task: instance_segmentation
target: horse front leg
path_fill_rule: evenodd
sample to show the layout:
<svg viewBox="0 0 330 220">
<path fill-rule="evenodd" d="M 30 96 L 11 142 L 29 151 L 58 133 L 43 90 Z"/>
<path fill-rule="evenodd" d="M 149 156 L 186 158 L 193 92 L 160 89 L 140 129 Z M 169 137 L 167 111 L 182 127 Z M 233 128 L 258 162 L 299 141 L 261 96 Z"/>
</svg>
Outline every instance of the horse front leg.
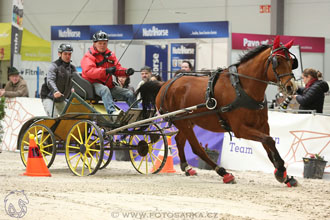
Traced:
<svg viewBox="0 0 330 220">
<path fill-rule="evenodd" d="M 223 182 L 226 183 L 235 183 L 235 177 L 231 174 L 226 172 L 225 168 L 219 166 L 209 158 L 203 147 L 200 145 L 196 137 L 192 127 L 184 126 L 180 126 L 176 125 L 177 128 L 182 132 L 185 137 L 185 139 L 183 143 L 183 145 L 187 138 L 192 148 L 193 153 L 200 157 L 203 160 L 215 170 L 219 175 L 223 177 Z M 192 170 L 188 165 L 187 163 L 185 169 L 187 176 L 187 169 Z M 179 153 L 180 156 L 180 149 L 178 145 Z M 183 140 L 178 140 L 181 141 Z M 181 155 L 180 158 L 181 160 Z"/>
<path fill-rule="evenodd" d="M 179 130 L 179 131 L 175 137 L 176 143 L 178 150 L 178 152 L 180 160 L 180 166 L 181 170 L 185 172 L 186 176 L 192 176 L 197 175 L 197 172 L 193 169 L 192 168 L 187 162 L 185 155 L 184 149 L 185 145 L 185 143 L 187 139 L 184 134 L 184 133 Z"/>
<path fill-rule="evenodd" d="M 275 168 L 274 174 L 277 181 L 287 184 L 289 187 L 297 185 L 297 181 L 292 177 L 290 179 L 287 175 L 286 169 L 284 165 L 284 161 L 281 157 L 276 147 L 275 142 L 272 137 L 271 137 L 266 133 L 269 133 L 269 127 L 268 125 L 264 126 L 264 130 L 262 131 L 249 127 L 243 125 L 239 128 L 244 130 L 243 134 L 238 137 L 240 137 L 245 139 L 257 141 L 262 143 L 263 146 L 267 153 L 268 157 L 273 164 Z"/>
</svg>

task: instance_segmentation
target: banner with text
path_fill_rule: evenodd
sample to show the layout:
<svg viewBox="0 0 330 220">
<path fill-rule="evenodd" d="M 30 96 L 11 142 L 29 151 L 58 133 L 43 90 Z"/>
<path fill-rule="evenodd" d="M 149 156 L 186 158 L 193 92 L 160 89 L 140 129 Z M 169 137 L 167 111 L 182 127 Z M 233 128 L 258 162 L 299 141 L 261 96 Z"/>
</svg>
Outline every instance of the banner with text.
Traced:
<svg viewBox="0 0 330 220">
<path fill-rule="evenodd" d="M 264 44 L 272 44 L 273 40 L 276 36 L 277 35 L 268 35 L 254 34 L 232 33 L 232 49 L 242 50 L 246 50 Z M 291 41 L 289 40 L 294 40 L 294 45 L 299 45 L 300 47 L 301 52 L 305 52 L 324 53 L 325 51 L 325 38 L 323 37 L 309 37 L 289 36 L 285 36 L 281 35 L 280 38 L 281 38 L 281 42 L 285 43 Z"/>
<path fill-rule="evenodd" d="M 120 40 L 143 39 L 167 39 L 190 38 L 229 38 L 229 25 L 228 21 L 212 21 L 210 22 L 196 22 L 174 23 L 145 24 L 121 25 L 101 25 L 79 26 L 51 26 L 51 40 L 90 40 L 95 32 L 101 30 L 109 34 L 109 40 Z"/>
<path fill-rule="evenodd" d="M 297 114 L 277 112 L 269 112 L 270 135 L 274 140 L 278 151 L 284 161 L 289 175 L 302 176 L 304 166 L 303 157 L 308 157 L 312 154 L 318 154 L 324 157 L 325 160 L 330 161 L 330 148 L 329 144 L 330 138 L 330 118 L 326 116 L 307 114 Z M 269 173 L 273 172 L 275 168 L 269 159 L 265 150 L 261 143 L 233 137 L 232 141 L 227 133 L 225 134 L 223 145 L 222 154 L 221 166 L 230 169 L 239 170 L 243 170 L 261 171 Z M 328 162 L 325 172 L 330 175 L 330 166 Z"/>
<path fill-rule="evenodd" d="M 172 74 L 181 69 L 181 67 L 182 61 L 186 60 L 190 62 L 191 63 L 193 67 L 195 67 L 196 53 L 196 43 L 175 43 L 171 44 L 171 70 Z"/>
<path fill-rule="evenodd" d="M 18 67 L 20 63 L 20 53 L 22 40 L 23 24 L 23 0 L 13 0 L 12 16 L 12 20 L 11 41 L 11 57 L 10 61 L 12 66 Z"/>
<path fill-rule="evenodd" d="M 152 45 L 146 45 L 146 65 L 152 68 L 153 75 L 154 74 L 159 74 L 162 78 L 163 82 L 168 80 L 168 67 L 167 69 L 168 63 L 168 46 Z"/>
</svg>

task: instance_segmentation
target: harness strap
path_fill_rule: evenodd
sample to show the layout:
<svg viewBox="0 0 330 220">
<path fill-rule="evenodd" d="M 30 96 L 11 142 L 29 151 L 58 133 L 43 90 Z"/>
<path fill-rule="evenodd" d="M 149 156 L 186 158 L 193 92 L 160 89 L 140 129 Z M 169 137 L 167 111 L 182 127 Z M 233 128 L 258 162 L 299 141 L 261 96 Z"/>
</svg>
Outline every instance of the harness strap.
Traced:
<svg viewBox="0 0 330 220">
<path fill-rule="evenodd" d="M 206 101 L 206 107 L 210 110 L 212 110 L 216 108 L 217 104 L 217 102 L 214 95 L 214 87 L 218 79 L 220 74 L 220 73 L 224 70 L 220 68 L 213 72 L 212 71 L 210 78 L 209 76 L 208 84 L 205 97 Z"/>
<path fill-rule="evenodd" d="M 100 54 L 103 56 L 103 60 L 99 62 L 96 62 L 96 66 L 99 67 L 103 65 L 103 64 L 107 62 L 111 62 L 111 61 L 107 59 L 111 56 L 111 52 L 105 54 L 101 53 L 96 54 L 94 55 L 90 49 L 89 47 L 88 49 L 91 55 L 92 54 L 94 56 Z"/>
<path fill-rule="evenodd" d="M 231 103 L 218 109 L 219 112 L 226 112 L 230 111 L 239 107 L 241 107 L 253 110 L 258 110 L 262 109 L 267 106 L 267 101 L 265 96 L 264 100 L 261 102 L 256 101 L 247 94 L 241 86 L 239 78 L 237 74 L 237 67 L 234 65 L 229 67 L 230 81 L 235 90 L 236 96 L 235 100 Z"/>
</svg>

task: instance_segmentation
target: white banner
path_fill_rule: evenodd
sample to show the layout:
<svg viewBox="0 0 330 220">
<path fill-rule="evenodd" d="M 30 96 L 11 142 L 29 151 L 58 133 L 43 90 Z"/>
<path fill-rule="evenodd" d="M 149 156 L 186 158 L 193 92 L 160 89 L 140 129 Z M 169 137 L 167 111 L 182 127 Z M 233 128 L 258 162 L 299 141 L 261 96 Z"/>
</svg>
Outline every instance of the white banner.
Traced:
<svg viewBox="0 0 330 220">
<path fill-rule="evenodd" d="M 276 143 L 276 147 L 285 163 L 289 175 L 299 176 L 303 177 L 303 170 L 304 166 L 302 157 L 308 157 L 312 154 L 318 154 L 324 157 L 325 161 L 330 161 L 330 117 L 326 116 L 307 114 L 297 114 L 278 112 L 269 112 L 270 135 L 272 136 Z M 233 137 L 232 142 L 230 139 L 229 134 L 225 134 L 223 145 L 221 160 L 221 166 L 230 169 L 239 170 L 243 170 L 261 171 L 269 173 L 274 172 L 274 167 L 268 158 L 267 154 L 261 143 Z M 328 162 L 325 172 L 324 178 L 330 178 L 330 166 Z"/>
<path fill-rule="evenodd" d="M 4 132 L 2 142 L 0 146 L 1 149 L 11 151 L 16 151 L 17 139 L 20 130 L 22 126 L 26 121 L 35 116 L 46 116 L 43 105 L 42 104 L 41 99 L 21 97 L 15 98 L 6 98 L 6 106 L 5 111 L 6 113 L 4 119 L 1 121 Z"/>
<path fill-rule="evenodd" d="M 50 62 L 30 61 L 22 61 L 21 64 L 21 72 L 24 79 L 27 83 L 29 92 L 29 97 L 34 98 L 32 97 L 36 97 L 37 87 L 38 89 L 38 94 L 40 94 L 40 90 L 42 85 L 44 82 L 44 78 L 46 77 L 51 63 Z M 38 71 L 39 68 L 39 73 Z"/>
</svg>

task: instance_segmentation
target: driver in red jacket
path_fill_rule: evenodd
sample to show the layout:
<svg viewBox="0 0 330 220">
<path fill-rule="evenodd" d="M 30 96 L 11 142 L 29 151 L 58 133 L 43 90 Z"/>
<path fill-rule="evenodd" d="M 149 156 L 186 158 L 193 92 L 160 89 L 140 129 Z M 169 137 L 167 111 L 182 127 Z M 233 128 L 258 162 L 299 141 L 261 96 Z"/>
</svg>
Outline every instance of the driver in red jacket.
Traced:
<svg viewBox="0 0 330 220">
<path fill-rule="evenodd" d="M 108 34 L 102 31 L 97 31 L 93 36 L 93 46 L 91 46 L 85 54 L 81 61 L 82 73 L 82 77 L 92 83 L 95 89 L 96 94 L 101 97 L 108 114 L 117 114 L 114 103 L 113 98 L 120 100 L 125 100 L 128 105 L 130 106 L 135 102 L 136 98 L 132 91 L 128 89 L 113 85 L 112 75 L 117 76 L 129 76 L 134 74 L 134 69 L 130 68 L 123 68 L 116 58 L 115 53 L 111 51 L 107 48 L 108 44 Z"/>
</svg>

